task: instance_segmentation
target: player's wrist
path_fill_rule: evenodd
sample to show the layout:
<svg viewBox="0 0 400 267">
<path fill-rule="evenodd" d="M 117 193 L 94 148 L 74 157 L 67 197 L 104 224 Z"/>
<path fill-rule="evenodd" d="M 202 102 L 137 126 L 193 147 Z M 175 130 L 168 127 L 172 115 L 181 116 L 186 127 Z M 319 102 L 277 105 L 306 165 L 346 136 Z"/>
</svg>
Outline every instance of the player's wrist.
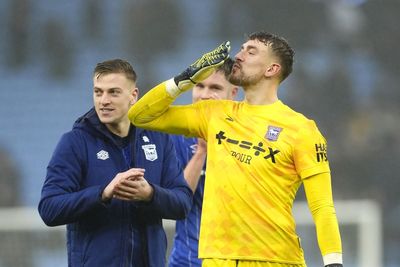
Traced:
<svg viewBox="0 0 400 267">
<path fill-rule="evenodd" d="M 147 197 L 145 199 L 146 202 L 151 202 L 153 200 L 154 194 L 154 189 L 152 185 L 150 184 L 148 184 L 148 187 L 147 192 L 148 190 Z"/>
<path fill-rule="evenodd" d="M 173 78 L 175 84 L 181 92 L 185 92 L 191 88 L 197 83 L 205 79 L 212 74 L 217 67 L 223 64 L 225 60 L 229 57 L 230 46 L 230 42 L 226 41 L 213 50 L 203 55 L 188 67 L 182 72 Z"/>
<path fill-rule="evenodd" d="M 340 253 L 330 253 L 323 256 L 324 267 L 342 267 L 343 260 L 342 259 L 342 254 Z"/>
<path fill-rule="evenodd" d="M 190 67 L 178 75 L 173 78 L 176 85 L 181 91 L 186 91 L 194 86 L 195 82 L 191 79 L 190 68 Z"/>
<path fill-rule="evenodd" d="M 100 199 L 102 204 L 108 204 L 110 203 L 112 198 L 112 194 L 110 195 L 105 192 L 105 188 L 100 194 Z"/>
<path fill-rule="evenodd" d="M 165 84 L 166 86 L 166 90 L 169 96 L 173 98 L 176 98 L 182 91 L 178 86 L 175 81 L 175 78 L 170 78 L 172 79 L 167 80 Z"/>
</svg>

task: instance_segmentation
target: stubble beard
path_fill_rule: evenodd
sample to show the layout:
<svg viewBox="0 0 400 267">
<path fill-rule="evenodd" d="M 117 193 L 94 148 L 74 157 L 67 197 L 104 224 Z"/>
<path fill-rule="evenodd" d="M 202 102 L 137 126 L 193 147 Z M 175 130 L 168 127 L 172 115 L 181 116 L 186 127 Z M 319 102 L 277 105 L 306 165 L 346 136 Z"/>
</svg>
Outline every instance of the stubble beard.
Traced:
<svg viewBox="0 0 400 267">
<path fill-rule="evenodd" d="M 240 70 L 236 73 L 231 73 L 231 75 L 229 77 L 229 82 L 233 84 L 234 85 L 242 87 L 244 89 L 246 88 L 244 87 L 250 86 L 255 84 L 262 78 L 257 75 L 249 76 L 245 76 Z"/>
<path fill-rule="evenodd" d="M 244 79 L 244 76 L 242 72 L 239 70 L 236 71 L 231 73 L 228 80 L 229 80 L 230 83 L 236 86 L 244 87 L 242 86 L 247 83 L 246 82 Z"/>
</svg>

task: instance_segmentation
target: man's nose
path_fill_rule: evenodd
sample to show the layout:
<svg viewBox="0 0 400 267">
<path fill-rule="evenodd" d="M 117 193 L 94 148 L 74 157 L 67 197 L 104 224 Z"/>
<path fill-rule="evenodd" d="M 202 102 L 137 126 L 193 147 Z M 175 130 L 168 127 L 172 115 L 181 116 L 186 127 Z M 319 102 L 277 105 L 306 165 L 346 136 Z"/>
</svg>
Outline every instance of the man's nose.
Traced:
<svg viewBox="0 0 400 267">
<path fill-rule="evenodd" d="M 243 54 L 240 50 L 235 56 L 235 58 L 234 56 L 235 60 L 239 61 L 243 61 Z"/>
<path fill-rule="evenodd" d="M 110 103 L 110 99 L 108 95 L 109 94 L 104 94 L 101 96 L 100 103 L 102 104 L 106 104 Z"/>
<path fill-rule="evenodd" d="M 206 100 L 206 99 L 210 99 L 213 92 L 209 88 L 205 88 L 202 93 L 201 95 L 201 99 Z"/>
</svg>

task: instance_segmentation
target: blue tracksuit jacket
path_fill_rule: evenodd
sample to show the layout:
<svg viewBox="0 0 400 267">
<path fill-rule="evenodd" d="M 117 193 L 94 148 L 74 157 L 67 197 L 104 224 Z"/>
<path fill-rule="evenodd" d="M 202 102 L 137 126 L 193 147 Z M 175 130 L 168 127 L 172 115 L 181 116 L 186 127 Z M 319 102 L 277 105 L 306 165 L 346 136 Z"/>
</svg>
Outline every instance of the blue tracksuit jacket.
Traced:
<svg viewBox="0 0 400 267">
<path fill-rule="evenodd" d="M 169 258 L 169 267 L 201 267 L 202 262 L 198 257 L 198 247 L 202 206 L 204 187 L 206 166 L 204 165 L 203 170 L 193 197 L 193 204 L 187 217 L 184 219 L 176 221 L 176 229 L 171 254 Z M 181 135 L 171 135 L 177 154 L 178 158 L 184 167 L 188 164 L 196 150 L 198 141 L 197 138 L 187 138 Z"/>
<path fill-rule="evenodd" d="M 130 132 L 130 148 L 127 154 L 99 120 L 93 108 L 76 121 L 71 131 L 63 135 L 56 148 L 47 168 L 47 175 L 44 183 L 38 208 L 43 221 L 50 226 L 67 225 L 68 266 L 107 267 L 165 267 L 167 239 L 162 226 L 162 218 L 171 219 L 184 219 L 189 212 L 192 202 L 192 193 L 183 177 L 182 167 L 177 160 L 174 148 L 169 136 L 158 132 L 136 129 Z M 117 173 L 125 171 L 132 167 L 145 168 L 145 179 L 154 187 L 154 195 L 151 202 L 130 202 L 113 199 L 105 205 L 101 200 L 101 192 Z"/>
</svg>

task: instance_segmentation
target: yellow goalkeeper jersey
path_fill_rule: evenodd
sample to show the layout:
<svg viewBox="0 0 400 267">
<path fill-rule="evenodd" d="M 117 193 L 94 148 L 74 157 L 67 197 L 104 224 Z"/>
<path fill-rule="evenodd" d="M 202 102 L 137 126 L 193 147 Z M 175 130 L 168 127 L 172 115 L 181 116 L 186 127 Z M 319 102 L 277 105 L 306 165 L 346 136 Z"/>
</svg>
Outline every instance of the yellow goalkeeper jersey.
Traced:
<svg viewBox="0 0 400 267">
<path fill-rule="evenodd" d="M 296 233 L 294 219 L 292 215 L 292 207 L 296 193 L 303 179 L 322 173 L 330 172 L 327 156 L 327 144 L 313 121 L 294 111 L 280 101 L 270 105 L 257 106 L 228 100 L 207 100 L 184 106 L 168 106 L 173 100 L 166 92 L 162 83 L 156 90 L 143 98 L 129 111 L 129 116 L 133 123 L 141 127 L 190 136 L 198 136 L 207 140 L 207 165 L 199 246 L 199 258 L 239 259 L 280 262 L 298 264 L 304 263 L 304 257 L 299 238 Z M 138 113 L 142 115 L 134 118 Z"/>
</svg>

